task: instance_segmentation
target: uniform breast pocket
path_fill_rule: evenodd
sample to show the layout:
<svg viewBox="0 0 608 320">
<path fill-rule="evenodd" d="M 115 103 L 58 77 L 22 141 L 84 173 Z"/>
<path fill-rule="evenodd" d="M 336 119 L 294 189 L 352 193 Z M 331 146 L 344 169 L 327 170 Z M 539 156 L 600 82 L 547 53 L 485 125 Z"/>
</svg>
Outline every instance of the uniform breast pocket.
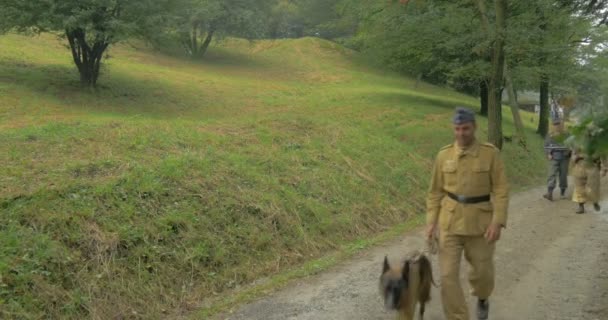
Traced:
<svg viewBox="0 0 608 320">
<path fill-rule="evenodd" d="M 453 161 L 447 161 L 443 164 L 442 168 L 442 172 L 445 186 L 451 187 L 456 186 L 457 182 L 457 170 L 456 165 Z"/>
<path fill-rule="evenodd" d="M 489 193 L 491 185 L 490 184 L 491 180 L 490 173 L 490 168 L 489 163 L 478 163 L 473 167 L 473 171 L 472 184 L 475 189 L 479 190 L 479 192 L 484 192 Z"/>
</svg>

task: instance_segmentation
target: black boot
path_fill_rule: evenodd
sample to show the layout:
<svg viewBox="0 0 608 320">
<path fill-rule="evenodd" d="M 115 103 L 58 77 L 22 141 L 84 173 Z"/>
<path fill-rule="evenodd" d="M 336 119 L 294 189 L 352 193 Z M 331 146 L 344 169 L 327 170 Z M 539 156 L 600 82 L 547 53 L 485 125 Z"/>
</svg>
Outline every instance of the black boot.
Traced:
<svg viewBox="0 0 608 320">
<path fill-rule="evenodd" d="M 553 201 L 553 188 L 548 188 L 548 193 L 542 196 L 546 199 L 550 201 Z"/>
<path fill-rule="evenodd" d="M 598 204 L 600 203 L 595 202 L 593 206 L 594 206 L 595 211 L 599 212 L 601 209 L 600 205 Z"/>
<path fill-rule="evenodd" d="M 579 206 L 576 212 L 577 214 L 581 214 L 585 213 L 584 203 L 579 203 Z"/>
<path fill-rule="evenodd" d="M 477 309 L 477 319 L 480 320 L 487 320 L 489 316 L 489 301 L 486 299 L 480 299 L 478 300 Z"/>
<path fill-rule="evenodd" d="M 565 196 L 566 190 L 567 189 L 563 188 L 559 191 L 561 191 L 560 194 L 562 199 L 566 199 L 566 194 Z"/>
</svg>

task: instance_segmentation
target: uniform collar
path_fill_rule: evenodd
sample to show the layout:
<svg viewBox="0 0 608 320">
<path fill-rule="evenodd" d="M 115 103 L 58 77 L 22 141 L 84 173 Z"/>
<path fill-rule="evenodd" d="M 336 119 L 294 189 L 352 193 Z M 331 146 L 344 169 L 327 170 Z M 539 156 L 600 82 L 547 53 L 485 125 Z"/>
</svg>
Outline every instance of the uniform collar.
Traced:
<svg viewBox="0 0 608 320">
<path fill-rule="evenodd" d="M 479 154 L 479 150 L 480 146 L 479 141 L 475 140 L 472 145 L 467 148 L 468 149 L 463 149 L 457 145 L 456 141 L 454 144 L 455 148 L 455 155 L 457 156 L 461 154 L 466 155 L 470 155 L 476 158 Z"/>
</svg>

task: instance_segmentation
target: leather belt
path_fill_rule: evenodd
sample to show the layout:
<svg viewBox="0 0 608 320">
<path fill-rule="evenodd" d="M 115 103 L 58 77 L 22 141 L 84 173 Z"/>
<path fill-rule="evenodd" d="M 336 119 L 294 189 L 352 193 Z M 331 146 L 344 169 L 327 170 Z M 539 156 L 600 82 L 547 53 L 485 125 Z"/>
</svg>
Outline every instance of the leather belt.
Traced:
<svg viewBox="0 0 608 320">
<path fill-rule="evenodd" d="M 490 195 L 479 196 L 475 197 L 468 197 L 461 195 L 456 195 L 452 193 L 448 192 L 447 191 L 447 195 L 452 199 L 460 203 L 467 204 L 472 204 L 491 201 L 490 200 Z"/>
</svg>

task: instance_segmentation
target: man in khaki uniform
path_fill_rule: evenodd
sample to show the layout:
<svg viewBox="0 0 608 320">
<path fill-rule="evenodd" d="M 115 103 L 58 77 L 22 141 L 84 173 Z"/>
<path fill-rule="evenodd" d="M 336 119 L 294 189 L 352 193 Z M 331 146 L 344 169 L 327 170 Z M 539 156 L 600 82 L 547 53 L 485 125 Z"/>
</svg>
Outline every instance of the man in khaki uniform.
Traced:
<svg viewBox="0 0 608 320">
<path fill-rule="evenodd" d="M 508 185 L 502 160 L 498 149 L 490 144 L 478 142 L 475 137 L 476 125 L 473 111 L 458 107 L 453 120 L 454 133 L 456 142 L 441 149 L 438 153 L 432 174 L 431 184 L 427 201 L 427 237 L 432 238 L 437 231 L 439 235 L 439 264 L 441 272 L 441 293 L 444 312 L 448 320 L 470 320 L 468 309 L 459 278 L 460 262 L 463 253 L 470 266 L 468 277 L 472 294 L 478 298 L 477 307 L 477 319 L 484 320 L 488 318 L 489 310 L 489 298 L 494 288 L 494 268 L 493 259 L 496 241 L 500 238 L 502 228 L 506 227 L 508 200 Z"/>
</svg>

